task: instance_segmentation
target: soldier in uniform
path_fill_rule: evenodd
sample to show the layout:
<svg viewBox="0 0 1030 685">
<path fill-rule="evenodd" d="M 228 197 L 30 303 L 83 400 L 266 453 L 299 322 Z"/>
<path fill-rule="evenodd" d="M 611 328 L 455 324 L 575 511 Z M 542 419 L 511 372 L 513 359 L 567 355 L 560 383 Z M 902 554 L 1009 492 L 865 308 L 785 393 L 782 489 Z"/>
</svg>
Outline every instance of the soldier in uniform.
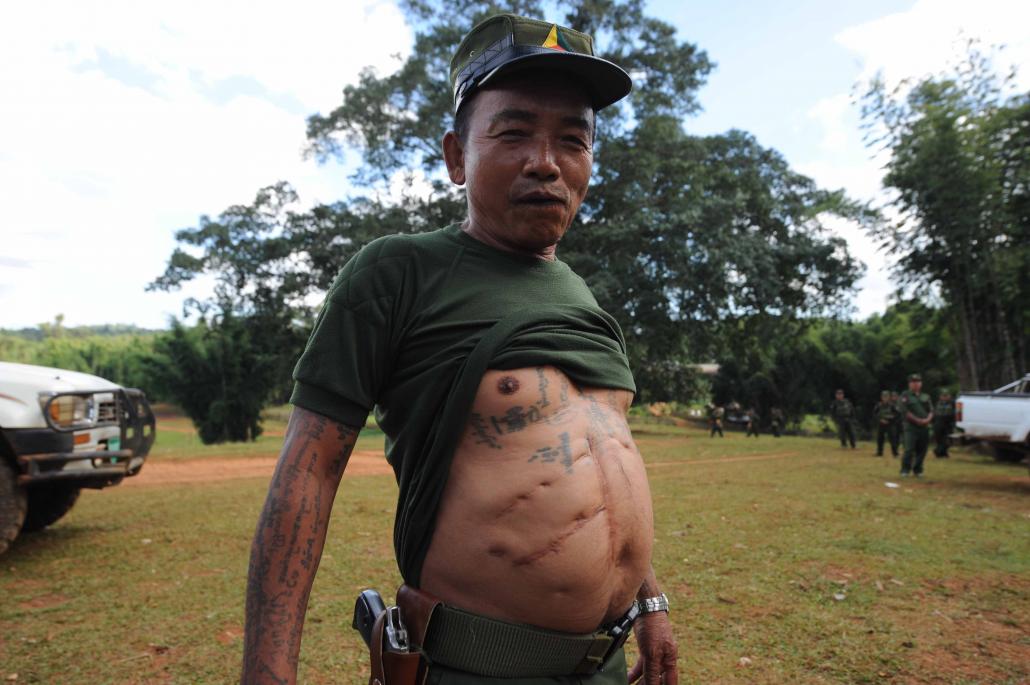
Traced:
<svg viewBox="0 0 1030 685">
<path fill-rule="evenodd" d="M 934 453 L 937 458 L 948 458 L 949 437 L 954 428 L 955 422 L 955 404 L 949 389 L 942 389 L 935 408 L 933 426 L 935 445 Z"/>
<path fill-rule="evenodd" d="M 922 382 L 920 374 L 910 374 L 909 379 L 909 388 L 901 394 L 899 401 L 900 408 L 903 413 L 904 429 L 904 451 L 900 475 L 906 477 L 913 473 L 917 478 L 922 476 L 924 461 L 929 443 L 929 429 L 934 417 L 932 401 L 928 395 L 922 392 Z"/>
<path fill-rule="evenodd" d="M 725 414 L 725 410 L 722 406 L 712 404 L 709 414 L 710 428 L 710 437 L 714 437 L 717 431 L 720 437 L 724 437 L 722 426 L 722 421 Z"/>
<path fill-rule="evenodd" d="M 853 421 L 854 423 L 855 413 L 853 404 L 846 398 L 842 389 L 838 389 L 835 394 L 835 398 L 830 407 L 830 414 L 836 424 L 841 447 L 847 447 L 849 443 L 851 448 L 855 448 L 856 444 Z"/>
<path fill-rule="evenodd" d="M 758 428 L 759 420 L 758 414 L 754 407 L 751 407 L 747 412 L 747 428 L 746 437 L 753 436 L 757 438 L 759 436 L 759 432 Z"/>
<path fill-rule="evenodd" d="M 897 459 L 903 420 L 903 414 L 900 408 L 900 397 L 898 391 L 891 391 L 890 396 L 890 402 L 894 409 L 894 416 L 890 427 L 890 431 L 889 435 L 893 457 Z"/>
<path fill-rule="evenodd" d="M 784 424 L 784 417 L 782 409 L 775 407 L 770 411 L 771 429 L 774 436 L 775 437 L 779 438 Z"/>
<path fill-rule="evenodd" d="M 897 457 L 897 443 L 894 428 L 898 414 L 896 402 L 891 402 L 891 393 L 885 389 L 881 394 L 881 400 L 874 406 L 873 415 L 877 423 L 877 434 L 876 441 L 877 447 L 876 456 L 883 456 L 883 451 L 885 440 L 889 441 L 894 457 Z"/>
</svg>

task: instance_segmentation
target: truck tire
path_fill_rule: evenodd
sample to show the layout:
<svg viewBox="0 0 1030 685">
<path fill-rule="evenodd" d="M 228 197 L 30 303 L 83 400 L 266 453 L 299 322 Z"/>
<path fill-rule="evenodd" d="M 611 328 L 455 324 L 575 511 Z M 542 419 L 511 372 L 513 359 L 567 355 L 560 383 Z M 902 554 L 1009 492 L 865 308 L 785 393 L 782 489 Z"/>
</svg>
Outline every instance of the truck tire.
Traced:
<svg viewBox="0 0 1030 685">
<path fill-rule="evenodd" d="M 80 492 L 80 488 L 65 485 L 51 486 L 35 487 L 28 492 L 28 507 L 22 528 L 22 532 L 34 532 L 42 529 L 56 522 L 70 510 L 78 499 Z"/>
<path fill-rule="evenodd" d="M 1007 445 L 996 444 L 992 444 L 992 449 L 996 460 L 1001 462 L 1010 463 L 1021 463 L 1026 456 L 1026 453 L 1018 448 Z"/>
<path fill-rule="evenodd" d="M 24 488 L 18 484 L 16 474 L 9 464 L 0 459 L 0 554 L 4 554 L 19 533 L 26 517 L 27 505 L 27 496 Z"/>
</svg>

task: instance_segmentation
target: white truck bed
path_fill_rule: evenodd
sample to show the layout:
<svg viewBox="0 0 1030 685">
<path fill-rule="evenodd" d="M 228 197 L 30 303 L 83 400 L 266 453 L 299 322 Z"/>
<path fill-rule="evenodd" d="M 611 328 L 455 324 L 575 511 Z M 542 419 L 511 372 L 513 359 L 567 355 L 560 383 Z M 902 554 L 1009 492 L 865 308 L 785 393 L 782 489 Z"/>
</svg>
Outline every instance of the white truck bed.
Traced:
<svg viewBox="0 0 1030 685">
<path fill-rule="evenodd" d="M 991 392 L 966 392 L 959 395 L 956 404 L 957 426 L 967 438 L 991 443 L 996 449 L 1011 450 L 1021 453 L 1030 452 L 1030 373 L 1022 378 Z"/>
</svg>

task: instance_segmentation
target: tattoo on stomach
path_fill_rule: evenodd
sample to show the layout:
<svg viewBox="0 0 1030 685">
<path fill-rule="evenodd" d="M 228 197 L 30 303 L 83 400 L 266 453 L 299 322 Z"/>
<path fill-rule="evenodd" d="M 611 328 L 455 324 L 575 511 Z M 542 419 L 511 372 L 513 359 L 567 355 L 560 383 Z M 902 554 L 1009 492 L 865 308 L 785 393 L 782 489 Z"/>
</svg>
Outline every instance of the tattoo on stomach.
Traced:
<svg viewBox="0 0 1030 685">
<path fill-rule="evenodd" d="M 559 446 L 547 446 L 536 450 L 526 462 L 531 463 L 536 462 L 544 464 L 548 464 L 559 462 L 564 468 L 566 473 L 570 475 L 573 471 L 573 458 L 569 433 L 563 431 L 559 436 Z"/>
</svg>

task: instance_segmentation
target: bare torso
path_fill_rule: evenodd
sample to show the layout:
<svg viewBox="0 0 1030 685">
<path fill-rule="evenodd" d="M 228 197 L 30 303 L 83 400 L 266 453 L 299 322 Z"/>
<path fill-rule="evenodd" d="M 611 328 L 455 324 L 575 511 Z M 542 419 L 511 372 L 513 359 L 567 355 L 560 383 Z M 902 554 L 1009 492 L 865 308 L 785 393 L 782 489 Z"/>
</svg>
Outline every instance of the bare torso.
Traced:
<svg viewBox="0 0 1030 685">
<path fill-rule="evenodd" d="M 588 632 L 626 612 L 649 571 L 653 536 L 651 499 L 645 471 L 624 417 L 633 395 L 621 390 L 579 388 L 553 366 L 485 373 L 454 459 L 422 575 L 422 588 L 451 605 L 495 618 L 571 632 Z"/>
</svg>

